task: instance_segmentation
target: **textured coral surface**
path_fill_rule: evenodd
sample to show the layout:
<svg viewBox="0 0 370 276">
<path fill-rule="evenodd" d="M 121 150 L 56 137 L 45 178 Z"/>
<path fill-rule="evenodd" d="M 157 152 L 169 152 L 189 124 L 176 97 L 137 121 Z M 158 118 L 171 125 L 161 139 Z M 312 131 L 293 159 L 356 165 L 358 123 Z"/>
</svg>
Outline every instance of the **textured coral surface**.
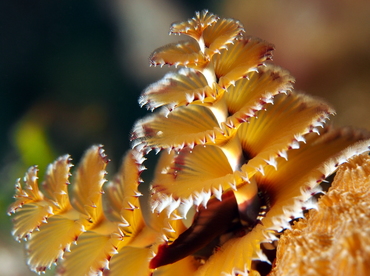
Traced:
<svg viewBox="0 0 370 276">
<path fill-rule="evenodd" d="M 319 199 L 317 209 L 310 210 L 306 218 L 295 223 L 291 230 L 286 230 L 279 241 L 275 266 L 271 275 L 368 275 L 370 267 L 370 163 L 370 156 L 366 154 L 351 158 L 348 163 L 341 165 L 328 192 Z"/>
</svg>

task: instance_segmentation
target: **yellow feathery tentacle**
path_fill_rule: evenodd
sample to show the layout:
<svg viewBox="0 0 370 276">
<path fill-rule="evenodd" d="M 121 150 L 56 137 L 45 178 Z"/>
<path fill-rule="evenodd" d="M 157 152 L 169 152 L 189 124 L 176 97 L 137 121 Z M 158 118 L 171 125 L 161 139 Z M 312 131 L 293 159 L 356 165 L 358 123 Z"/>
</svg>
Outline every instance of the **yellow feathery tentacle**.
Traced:
<svg viewBox="0 0 370 276">
<path fill-rule="evenodd" d="M 73 187 L 73 195 L 72 204 L 76 210 L 85 216 L 89 223 L 96 224 L 100 222 L 103 218 L 102 195 L 103 191 L 101 186 L 106 182 L 105 175 L 107 174 L 105 170 L 108 160 L 101 146 L 95 146 L 86 152 L 82 162 L 79 166 L 75 175 L 75 179 Z"/>
<path fill-rule="evenodd" d="M 205 29 L 213 25 L 219 20 L 218 16 L 212 13 L 208 12 L 208 10 L 204 10 L 201 12 L 196 12 L 196 16 L 186 21 L 177 23 L 173 23 L 170 28 L 170 34 L 184 34 L 189 36 L 195 39 L 195 40 L 199 40 L 201 37 Z"/>
<path fill-rule="evenodd" d="M 184 68 L 176 72 L 171 72 L 165 75 L 164 78 L 151 85 L 144 91 L 139 99 L 140 106 L 147 105 L 148 109 L 154 110 L 154 109 L 164 105 L 169 105 L 174 108 L 180 106 L 187 105 L 191 103 L 204 103 L 209 98 L 215 99 L 216 95 L 216 91 L 209 86 L 205 77 L 201 72 L 190 69 Z"/>
<path fill-rule="evenodd" d="M 292 84 L 294 81 L 293 77 L 286 71 L 278 67 L 267 63 L 266 67 L 259 68 L 257 72 L 252 72 L 248 74 L 246 78 L 236 81 L 234 86 L 230 86 L 224 96 L 228 108 L 229 116 L 224 123 L 231 128 L 236 128 L 241 124 L 256 116 L 258 111 L 266 107 L 266 103 L 274 103 L 274 96 L 281 93 L 289 93 L 292 89 Z"/>
<path fill-rule="evenodd" d="M 240 79 L 247 76 L 249 72 L 256 70 L 259 65 L 263 64 L 264 61 L 271 59 L 271 52 L 274 48 L 273 45 L 256 38 L 244 38 L 244 39 L 236 41 L 226 49 L 223 49 L 219 55 L 213 55 L 212 61 L 216 75 L 219 80 L 219 84 L 222 88 L 226 89 Z"/>
<path fill-rule="evenodd" d="M 206 48 L 205 53 L 210 60 L 215 53 L 219 54 L 221 49 L 227 49 L 228 45 L 233 44 L 235 40 L 241 39 L 244 29 L 242 25 L 239 21 L 232 19 L 219 19 L 216 23 L 209 27 L 205 29 L 203 33 L 203 37 Z"/>
</svg>

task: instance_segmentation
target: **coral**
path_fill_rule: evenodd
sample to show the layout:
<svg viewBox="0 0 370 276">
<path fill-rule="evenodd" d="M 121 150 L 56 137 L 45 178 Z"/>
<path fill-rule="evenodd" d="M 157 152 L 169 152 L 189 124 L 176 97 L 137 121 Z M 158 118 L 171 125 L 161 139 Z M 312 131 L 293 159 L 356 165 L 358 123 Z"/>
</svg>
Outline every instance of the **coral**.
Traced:
<svg viewBox="0 0 370 276">
<path fill-rule="evenodd" d="M 311 209 L 306 217 L 295 223 L 291 230 L 285 231 L 279 241 L 275 266 L 271 275 L 367 275 L 370 268 L 370 218 L 370 197 L 369 193 L 370 179 L 370 155 L 364 154 L 352 158 L 346 163 L 340 166 L 329 191 L 319 199 L 317 209 Z"/>
<path fill-rule="evenodd" d="M 101 146 L 94 146 L 88 150 L 74 174 L 70 193 L 67 188 L 71 165 L 69 156 L 61 157 L 50 166 L 43 183 L 43 193 L 38 186 L 37 167 L 32 167 L 26 174 L 24 186 L 18 180 L 16 187 L 15 203 L 10 206 L 9 213 L 13 214 L 14 230 L 13 234 L 17 240 L 25 239 L 29 266 L 33 271 L 42 272 L 58 261 L 58 274 L 65 275 L 151 275 L 246 275 L 259 274 L 254 261 L 271 262 L 262 247 L 277 240 L 282 231 L 291 227 L 290 221 L 303 216 L 303 211 L 315 207 L 313 196 L 321 191 L 319 184 L 350 158 L 367 151 L 370 144 L 370 133 L 350 128 L 335 128 L 326 124 L 335 111 L 323 101 L 293 90 L 293 78 L 286 70 L 271 64 L 273 45 L 257 38 L 246 36 L 242 24 L 234 19 L 223 19 L 205 10 L 187 21 L 172 24 L 170 34 L 184 35 L 191 39 L 167 45 L 156 50 L 150 57 L 151 65 L 181 67 L 145 89 L 138 102 L 152 111 L 161 108 L 151 115 L 137 121 L 132 132 L 132 149 L 126 154 L 120 172 L 104 188 L 107 159 Z M 150 184 L 149 203 L 152 212 L 147 213 L 138 189 L 147 154 L 153 150 L 160 155 Z M 185 222 L 191 212 L 195 213 L 190 227 Z"/>
</svg>

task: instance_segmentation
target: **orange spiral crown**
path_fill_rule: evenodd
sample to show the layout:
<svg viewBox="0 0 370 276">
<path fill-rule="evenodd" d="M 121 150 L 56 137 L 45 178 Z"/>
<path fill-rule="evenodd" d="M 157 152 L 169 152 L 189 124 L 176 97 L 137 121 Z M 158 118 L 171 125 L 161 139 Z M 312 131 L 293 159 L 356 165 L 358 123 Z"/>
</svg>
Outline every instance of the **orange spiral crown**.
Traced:
<svg viewBox="0 0 370 276">
<path fill-rule="evenodd" d="M 104 188 L 107 159 L 101 146 L 94 146 L 88 150 L 74 174 L 73 182 L 68 190 L 71 160 L 67 154 L 50 165 L 41 188 L 38 182 L 37 167 L 30 168 L 25 177 L 23 186 L 19 180 L 16 185 L 15 202 L 8 208 L 14 223 L 13 235 L 18 240 L 26 240 L 26 249 L 29 267 L 36 272 L 43 272 L 54 263 L 58 263 L 57 273 L 61 275 L 152 275 L 246 275 L 255 269 L 254 261 L 272 262 L 265 254 L 264 245 L 274 243 L 284 229 L 290 228 L 290 221 L 303 216 L 303 211 L 316 206 L 312 196 L 321 191 L 320 183 L 351 157 L 368 151 L 370 133 L 349 128 L 335 128 L 325 124 L 335 111 L 323 101 L 293 90 L 293 78 L 286 70 L 271 64 L 273 45 L 257 38 L 245 36 L 242 24 L 234 19 L 223 19 L 205 10 L 187 21 L 171 24 L 170 33 L 185 36 L 190 39 L 160 47 L 150 55 L 150 64 L 156 66 L 170 65 L 178 68 L 144 90 L 138 102 L 152 111 L 158 108 L 153 114 L 137 121 L 132 132 L 132 149 L 127 154 L 117 175 Z M 151 183 L 149 203 L 152 212 L 146 212 L 138 188 L 146 154 L 153 150 L 160 154 Z M 196 212 L 190 227 L 185 220 L 190 210 Z"/>
</svg>

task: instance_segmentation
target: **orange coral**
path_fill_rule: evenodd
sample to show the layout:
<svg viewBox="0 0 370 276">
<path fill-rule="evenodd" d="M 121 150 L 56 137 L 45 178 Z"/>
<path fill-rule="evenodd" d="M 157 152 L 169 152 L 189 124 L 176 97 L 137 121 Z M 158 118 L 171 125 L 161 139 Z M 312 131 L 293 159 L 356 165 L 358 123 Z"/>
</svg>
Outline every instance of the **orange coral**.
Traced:
<svg viewBox="0 0 370 276">
<path fill-rule="evenodd" d="M 354 157 L 344 164 L 340 166 L 329 191 L 319 199 L 317 209 L 310 210 L 306 218 L 295 223 L 291 230 L 285 231 L 278 243 L 276 264 L 271 275 L 367 275 L 370 268 L 370 190 L 370 156 L 366 154 Z"/>
<path fill-rule="evenodd" d="M 65 275 L 95 275 L 109 270 L 109 275 L 209 275 L 246 275 L 253 270 L 253 260 L 271 262 L 261 249 L 261 243 L 268 244 L 278 239 L 280 232 L 289 227 L 291 220 L 302 217 L 304 210 L 315 206 L 311 197 L 320 191 L 320 183 L 351 157 L 368 151 L 370 133 L 349 128 L 337 129 L 324 124 L 335 111 L 321 100 L 293 91 L 293 79 L 288 72 L 266 61 L 271 59 L 272 45 L 259 39 L 245 36 L 242 24 L 234 19 L 222 19 L 206 10 L 187 21 L 173 24 L 169 33 L 186 35 L 191 39 L 159 48 L 149 57 L 152 65 L 173 65 L 182 69 L 166 74 L 163 79 L 149 86 L 140 97 L 139 103 L 151 110 L 161 107 L 159 111 L 137 122 L 132 131 L 133 149 L 127 153 L 119 173 L 106 187 L 104 197 L 102 189 L 107 160 L 100 145 L 88 150 L 76 172 L 71 193 L 67 189 L 70 165 L 69 156 L 62 157 L 49 167 L 44 186 L 45 195 L 39 190 L 36 167 L 31 168 L 26 175 L 24 188 L 18 181 L 16 185 L 16 200 L 9 210 L 13 214 L 14 236 L 19 239 L 27 238 L 27 254 L 30 268 L 37 272 L 43 271 L 53 263 L 62 260 L 57 273 Z M 140 203 L 138 187 L 145 157 L 152 150 L 161 152 L 151 184 L 149 203 L 153 213 L 145 215 Z M 195 212 L 192 224 L 187 228 L 184 220 L 191 209 Z"/>
</svg>

